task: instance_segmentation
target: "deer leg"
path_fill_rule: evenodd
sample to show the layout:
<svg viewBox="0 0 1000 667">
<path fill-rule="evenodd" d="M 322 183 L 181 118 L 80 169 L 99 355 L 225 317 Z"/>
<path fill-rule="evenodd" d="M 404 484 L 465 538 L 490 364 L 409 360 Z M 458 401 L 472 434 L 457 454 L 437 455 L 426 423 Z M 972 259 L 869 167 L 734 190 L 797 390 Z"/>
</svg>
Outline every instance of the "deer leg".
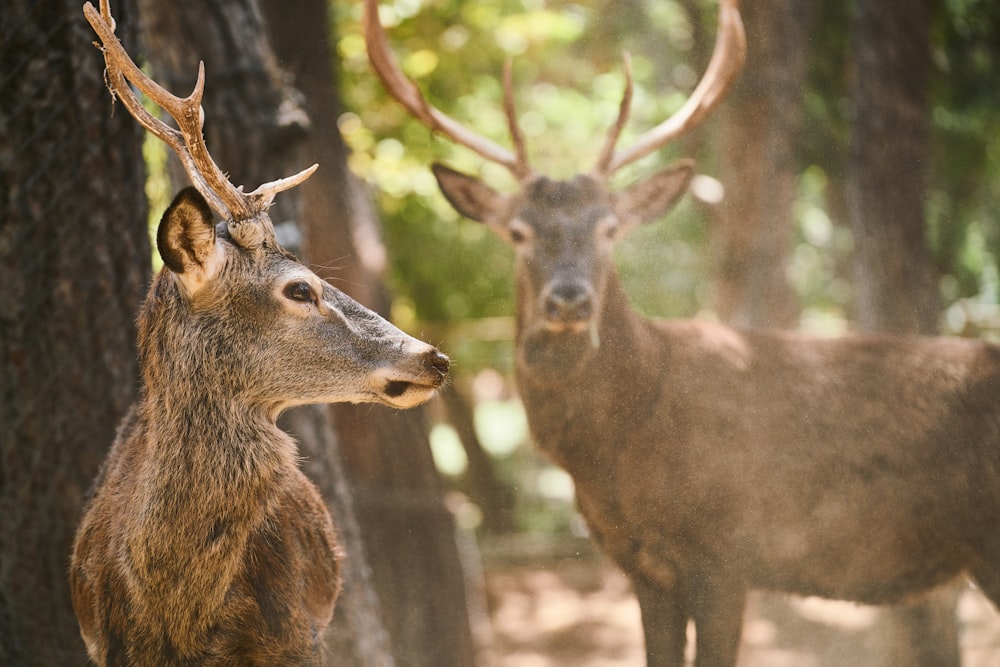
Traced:
<svg viewBox="0 0 1000 667">
<path fill-rule="evenodd" d="M 633 585 L 640 607 L 646 647 L 647 667 L 683 667 L 688 615 L 684 599 L 680 591 L 676 589 L 671 590 L 652 583 L 641 576 L 633 576 Z"/>
<path fill-rule="evenodd" d="M 714 581 L 710 583 L 699 582 L 692 592 L 692 614 L 695 622 L 696 640 L 696 650 L 695 663 L 696 667 L 734 667 L 737 661 L 742 629 L 743 612 L 746 598 L 746 589 L 738 584 L 722 584 Z"/>
</svg>

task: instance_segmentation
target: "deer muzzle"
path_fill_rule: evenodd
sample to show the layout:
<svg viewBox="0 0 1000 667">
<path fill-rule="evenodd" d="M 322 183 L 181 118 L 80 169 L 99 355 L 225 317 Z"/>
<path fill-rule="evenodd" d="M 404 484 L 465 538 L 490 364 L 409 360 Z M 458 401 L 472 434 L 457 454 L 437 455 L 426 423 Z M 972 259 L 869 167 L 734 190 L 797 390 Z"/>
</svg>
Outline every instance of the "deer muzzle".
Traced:
<svg viewBox="0 0 1000 667">
<path fill-rule="evenodd" d="M 578 332 L 588 329 L 593 318 L 595 297 L 593 288 L 587 283 L 581 280 L 569 280 L 551 283 L 543 292 L 541 306 L 547 329 L 554 332 Z"/>
<path fill-rule="evenodd" d="M 402 342 L 400 350 L 404 356 L 395 362 L 381 367 L 375 371 L 373 381 L 380 401 L 393 407 L 402 408 L 414 407 L 430 399 L 438 388 L 446 382 L 450 367 L 450 359 L 437 348 L 412 338 Z"/>
</svg>

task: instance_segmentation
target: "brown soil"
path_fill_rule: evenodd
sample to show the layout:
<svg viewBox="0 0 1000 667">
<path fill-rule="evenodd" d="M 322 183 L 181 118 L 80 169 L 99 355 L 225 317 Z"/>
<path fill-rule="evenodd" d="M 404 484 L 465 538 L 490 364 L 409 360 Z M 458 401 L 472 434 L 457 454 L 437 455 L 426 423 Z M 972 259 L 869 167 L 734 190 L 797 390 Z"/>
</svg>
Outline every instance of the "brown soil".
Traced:
<svg viewBox="0 0 1000 667">
<path fill-rule="evenodd" d="M 504 667 L 641 667 L 644 663 L 639 609 L 624 575 L 597 555 L 589 554 L 578 557 L 501 563 L 487 556 L 485 576 L 491 635 L 483 665 Z M 884 637 L 879 636 L 879 609 L 842 602 L 754 593 L 748 603 L 739 667 L 883 667 L 878 658 L 880 645 L 884 656 Z M 957 611 L 964 667 L 994 667 L 1000 664 L 1000 614 L 971 585 L 960 590 Z"/>
</svg>

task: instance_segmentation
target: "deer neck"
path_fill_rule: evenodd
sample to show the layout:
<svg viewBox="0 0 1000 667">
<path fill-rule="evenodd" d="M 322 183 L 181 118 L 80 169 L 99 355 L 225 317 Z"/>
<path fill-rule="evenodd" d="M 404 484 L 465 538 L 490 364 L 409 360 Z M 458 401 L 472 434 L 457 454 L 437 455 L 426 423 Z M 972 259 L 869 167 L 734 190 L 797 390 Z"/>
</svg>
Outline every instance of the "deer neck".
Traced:
<svg viewBox="0 0 1000 667">
<path fill-rule="evenodd" d="M 294 466 L 294 443 L 274 425 L 262 410 L 260 415 L 238 409 L 230 402 L 205 396 L 173 396 L 152 392 L 144 393 L 137 407 L 136 421 L 118 444 L 118 458 L 108 474 L 113 476 L 127 470 L 134 480 L 122 488 L 133 490 L 128 501 L 134 509 L 120 528 L 128 549 L 127 580 L 136 617 L 164 618 L 164 632 L 180 650 L 192 649 L 207 634 L 233 583 L 240 575 L 244 555 L 253 535 L 260 530 L 276 507 L 289 478 L 289 466 Z"/>
<path fill-rule="evenodd" d="M 139 340 L 142 387 L 139 415 L 147 434 L 149 455 L 163 461 L 185 459 L 193 475 L 214 475 L 233 466 L 249 475 L 270 475 L 295 461 L 295 443 L 275 425 L 276 414 L 269 414 L 269 408 L 251 402 L 252 382 L 228 372 L 226 359 L 219 356 L 227 347 L 219 343 L 211 325 L 196 325 L 189 308 L 183 305 L 175 286 L 160 274 L 140 315 Z M 201 378 L 215 378 L 210 383 Z"/>
<path fill-rule="evenodd" d="M 515 341 L 516 355 L 516 370 L 520 380 L 529 382 L 533 387 L 546 388 L 555 393 L 589 389 L 599 385 L 597 378 L 606 378 L 617 371 L 630 372 L 644 345 L 643 335 L 644 321 L 632 308 L 616 274 L 612 273 L 607 277 L 600 308 L 590 328 L 576 332 L 549 333 L 538 321 L 538 316 L 532 313 L 535 297 L 523 282 L 519 283 Z"/>
<path fill-rule="evenodd" d="M 239 493 L 277 476 L 284 470 L 295 466 L 296 447 L 294 441 L 279 429 L 265 409 L 248 405 L 237 397 L 204 391 L 192 386 L 182 392 L 144 390 L 139 413 L 147 438 L 147 456 L 182 472 L 189 485 L 203 482 L 226 494 Z M 164 483 L 171 483 L 169 474 L 164 477 Z"/>
<path fill-rule="evenodd" d="M 597 325 L 598 345 L 594 346 L 586 334 L 571 340 L 550 342 L 545 354 L 534 353 L 527 347 L 533 344 L 531 332 L 519 322 L 516 350 L 516 377 L 533 438 L 540 448 L 573 476 L 581 487 L 594 472 L 611 469 L 623 424 L 636 420 L 643 421 L 661 397 L 662 378 L 658 378 L 665 351 L 657 345 L 649 323 L 632 309 L 617 277 L 612 274 L 606 287 Z"/>
</svg>

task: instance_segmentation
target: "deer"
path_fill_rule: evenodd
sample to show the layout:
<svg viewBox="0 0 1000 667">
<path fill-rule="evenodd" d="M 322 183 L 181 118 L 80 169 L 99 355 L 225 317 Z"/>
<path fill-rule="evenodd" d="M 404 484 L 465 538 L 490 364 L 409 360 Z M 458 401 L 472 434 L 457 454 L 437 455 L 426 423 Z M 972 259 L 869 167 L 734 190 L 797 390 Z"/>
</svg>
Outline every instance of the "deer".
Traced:
<svg viewBox="0 0 1000 667">
<path fill-rule="evenodd" d="M 743 66 L 746 44 L 737 0 L 720 0 L 715 47 L 704 75 L 680 110 L 624 148 L 616 145 L 630 112 L 632 82 L 627 55 L 623 99 L 593 168 L 568 180 L 554 180 L 532 170 L 516 118 L 510 60 L 503 71 L 504 108 L 513 151 L 482 137 L 429 104 L 395 60 L 374 0 L 365 0 L 365 33 L 370 63 L 389 94 L 431 130 L 508 169 L 518 182 L 515 192 L 502 192 L 479 179 L 437 163 L 431 167 L 444 196 L 461 215 L 485 225 L 513 248 L 515 295 L 515 379 L 534 443 L 573 478 L 578 506 L 597 545 L 628 575 L 640 607 L 648 666 L 684 666 L 688 624 L 693 624 L 696 667 L 731 667 L 737 663 L 747 591 L 759 589 L 877 604 L 895 604 L 955 578 L 969 576 L 996 607 L 1000 605 L 1000 347 L 972 339 L 863 335 L 823 338 L 795 332 L 734 328 L 705 319 L 652 320 L 631 307 L 612 259 L 612 247 L 631 230 L 664 217 L 688 189 L 696 168 L 687 158 L 619 190 L 609 186 L 610 175 L 693 129 L 718 106 Z"/>
<path fill-rule="evenodd" d="M 96 665 L 316 665 L 324 659 L 322 645 L 340 587 L 340 549 L 329 511 L 316 488 L 298 468 L 296 442 L 276 426 L 277 417 L 291 406 L 332 402 L 375 402 L 406 410 L 430 399 L 448 378 L 449 359 L 435 347 L 411 337 L 320 278 L 278 244 L 268 210 L 276 195 L 305 181 L 318 165 L 248 192 L 233 185 L 211 157 L 202 134 L 203 62 L 193 92 L 186 98 L 176 97 L 140 71 L 119 42 L 107 0 L 101 0 L 99 11 L 88 1 L 83 12 L 101 41 L 107 87 L 144 128 L 173 148 L 194 184 L 181 190 L 163 214 L 155 239 L 165 265 L 153 281 L 137 318 L 141 383 L 137 401 L 124 418 L 91 491 L 75 539 L 70 566 L 72 602 L 89 657 Z M 130 82 L 177 123 L 177 130 L 145 110 Z"/>
</svg>

